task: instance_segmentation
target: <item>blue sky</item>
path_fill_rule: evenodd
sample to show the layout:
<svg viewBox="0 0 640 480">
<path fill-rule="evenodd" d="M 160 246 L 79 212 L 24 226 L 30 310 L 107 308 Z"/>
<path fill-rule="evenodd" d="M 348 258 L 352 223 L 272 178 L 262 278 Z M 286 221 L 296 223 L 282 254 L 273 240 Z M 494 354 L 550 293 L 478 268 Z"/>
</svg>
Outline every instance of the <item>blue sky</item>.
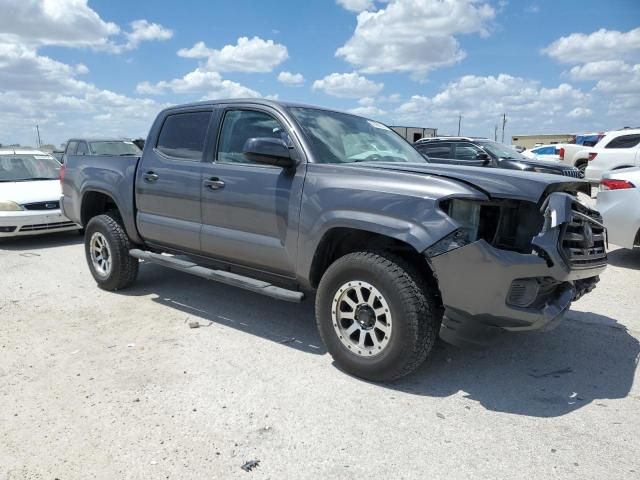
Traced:
<svg viewBox="0 0 640 480">
<path fill-rule="evenodd" d="M 458 114 L 463 116 L 462 133 L 490 136 L 502 112 L 508 114 L 507 134 L 602 130 L 640 123 L 640 2 L 634 0 L 592 1 L 358 0 L 168 1 L 0 0 L 0 109 L 6 113 L 0 120 L 0 143 L 34 143 L 34 124 L 39 123 L 44 141 L 59 143 L 71 136 L 90 134 L 145 136 L 156 111 L 169 104 L 233 96 L 263 96 L 328 106 L 361 114 L 394 124 L 436 127 L 443 133 L 456 133 Z"/>
</svg>

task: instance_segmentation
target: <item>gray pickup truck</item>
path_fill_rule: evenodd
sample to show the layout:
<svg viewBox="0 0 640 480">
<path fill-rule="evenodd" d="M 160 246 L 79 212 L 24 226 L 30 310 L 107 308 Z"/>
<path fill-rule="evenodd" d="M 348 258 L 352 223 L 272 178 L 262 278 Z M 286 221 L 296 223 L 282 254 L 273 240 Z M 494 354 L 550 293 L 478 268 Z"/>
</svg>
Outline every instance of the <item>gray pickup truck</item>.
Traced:
<svg viewBox="0 0 640 480">
<path fill-rule="evenodd" d="M 381 123 L 353 115 L 309 106 L 253 99 L 206 102 L 174 107 L 162 111 L 152 126 L 141 157 L 102 156 L 100 162 L 69 154 L 62 172 L 62 206 L 66 216 L 85 227 L 85 253 L 91 273 L 100 287 L 109 290 L 123 289 L 135 281 L 140 259 L 287 301 L 301 302 L 306 293 L 315 292 L 316 321 L 321 337 L 339 367 L 360 377 L 382 381 L 398 378 L 412 371 L 427 357 L 437 337 L 458 345 L 487 345 L 499 332 L 540 329 L 557 323 L 575 299 L 592 290 L 606 265 L 605 234 L 600 215 L 581 201 L 579 192 L 589 193 L 588 183 L 553 175 L 470 167 L 431 165 L 406 141 Z"/>
</svg>

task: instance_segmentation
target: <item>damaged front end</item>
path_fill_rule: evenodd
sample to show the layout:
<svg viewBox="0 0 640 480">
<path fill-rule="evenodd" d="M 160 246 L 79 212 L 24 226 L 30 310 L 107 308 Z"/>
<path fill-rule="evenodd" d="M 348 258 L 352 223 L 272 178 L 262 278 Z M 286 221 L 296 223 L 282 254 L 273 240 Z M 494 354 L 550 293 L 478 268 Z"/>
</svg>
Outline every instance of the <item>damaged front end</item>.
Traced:
<svg viewBox="0 0 640 480">
<path fill-rule="evenodd" d="M 579 201 L 576 195 L 564 192 L 553 192 L 544 197 L 542 204 L 520 200 L 494 199 L 483 201 L 453 198 L 442 201 L 440 208 L 459 225 L 457 229 L 427 249 L 425 255 L 436 276 L 445 308 L 445 313 L 440 334 L 444 340 L 457 345 L 486 345 L 501 330 L 531 330 L 551 327 L 558 323 L 572 302 L 593 289 L 606 265 L 605 232 L 600 215 Z"/>
</svg>

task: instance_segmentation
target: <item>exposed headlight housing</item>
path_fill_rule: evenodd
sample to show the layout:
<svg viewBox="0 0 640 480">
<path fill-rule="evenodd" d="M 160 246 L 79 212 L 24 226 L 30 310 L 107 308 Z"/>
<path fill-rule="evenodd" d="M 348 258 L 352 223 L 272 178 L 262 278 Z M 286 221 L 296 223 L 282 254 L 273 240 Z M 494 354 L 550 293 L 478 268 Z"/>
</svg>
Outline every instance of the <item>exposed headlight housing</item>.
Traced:
<svg viewBox="0 0 640 480">
<path fill-rule="evenodd" d="M 0 211 L 22 211 L 23 209 L 20 205 L 14 202 L 10 201 L 4 201 L 0 200 Z"/>
<path fill-rule="evenodd" d="M 481 205 L 477 201 L 465 199 L 449 199 L 443 207 L 443 210 L 454 220 L 459 224 L 459 228 L 439 241 L 427 250 L 426 254 L 431 257 L 462 247 L 477 240 L 480 217 L 480 209 Z"/>
</svg>

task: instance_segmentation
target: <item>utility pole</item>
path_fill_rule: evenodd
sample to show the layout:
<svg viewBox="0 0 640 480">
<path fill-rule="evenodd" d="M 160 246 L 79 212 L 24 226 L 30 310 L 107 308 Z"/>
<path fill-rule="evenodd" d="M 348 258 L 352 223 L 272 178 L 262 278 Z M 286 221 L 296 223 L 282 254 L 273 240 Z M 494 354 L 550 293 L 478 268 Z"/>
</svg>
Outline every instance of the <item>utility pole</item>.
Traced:
<svg viewBox="0 0 640 480">
<path fill-rule="evenodd" d="M 462 115 L 459 115 L 458 130 L 458 136 L 460 136 L 461 130 L 461 125 Z"/>
<path fill-rule="evenodd" d="M 37 137 L 38 148 L 41 148 L 41 141 L 39 129 L 39 127 L 36 123 Z"/>
<path fill-rule="evenodd" d="M 506 113 L 503 113 L 502 128 L 502 138 L 501 142 L 504 143 L 505 130 L 505 126 L 507 121 L 506 118 Z"/>
<path fill-rule="evenodd" d="M 494 141 L 498 142 L 497 141 L 498 135 L 498 126 L 499 125 L 495 124 L 494 131 Z"/>
</svg>

